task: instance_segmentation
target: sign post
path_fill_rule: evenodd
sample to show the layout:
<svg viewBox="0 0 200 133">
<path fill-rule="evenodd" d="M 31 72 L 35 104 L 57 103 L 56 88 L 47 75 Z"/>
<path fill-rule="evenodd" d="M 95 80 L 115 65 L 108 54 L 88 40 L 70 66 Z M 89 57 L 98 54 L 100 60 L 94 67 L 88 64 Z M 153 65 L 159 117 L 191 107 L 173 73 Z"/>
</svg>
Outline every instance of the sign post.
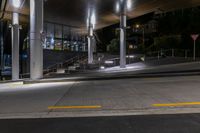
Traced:
<svg viewBox="0 0 200 133">
<path fill-rule="evenodd" d="M 194 34 L 192 35 L 191 36 L 192 40 L 193 38 L 194 43 L 193 56 L 193 60 L 196 60 L 196 41 L 199 36 L 199 34 Z"/>
</svg>

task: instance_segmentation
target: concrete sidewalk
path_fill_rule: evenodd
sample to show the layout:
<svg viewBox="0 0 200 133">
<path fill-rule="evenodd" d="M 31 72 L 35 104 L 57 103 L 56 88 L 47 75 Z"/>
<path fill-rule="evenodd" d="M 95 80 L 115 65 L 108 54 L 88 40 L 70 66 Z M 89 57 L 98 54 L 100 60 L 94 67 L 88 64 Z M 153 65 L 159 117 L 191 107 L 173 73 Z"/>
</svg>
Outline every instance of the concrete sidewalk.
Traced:
<svg viewBox="0 0 200 133">
<path fill-rule="evenodd" d="M 169 65 L 156 66 L 152 67 L 145 67 L 140 64 L 136 63 L 135 64 L 127 65 L 127 68 L 123 68 L 121 69 L 117 67 L 109 68 L 102 70 L 92 72 L 76 74 L 72 75 L 65 75 L 57 76 L 54 78 L 47 78 L 36 80 L 24 80 L 25 85 L 26 84 L 41 83 L 60 82 L 82 81 L 101 80 L 119 79 L 132 78 L 140 78 L 159 77 L 168 77 L 181 76 L 185 76 L 200 75 L 200 62 L 194 62 L 190 63 L 185 63 Z"/>
</svg>

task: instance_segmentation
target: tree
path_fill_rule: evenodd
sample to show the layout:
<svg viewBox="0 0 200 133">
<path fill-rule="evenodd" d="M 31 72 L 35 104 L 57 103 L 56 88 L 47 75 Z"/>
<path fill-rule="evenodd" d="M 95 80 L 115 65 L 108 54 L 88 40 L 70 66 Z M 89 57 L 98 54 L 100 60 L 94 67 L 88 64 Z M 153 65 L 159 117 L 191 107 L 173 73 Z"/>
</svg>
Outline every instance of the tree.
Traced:
<svg viewBox="0 0 200 133">
<path fill-rule="evenodd" d="M 173 35 L 169 36 L 165 36 L 159 37 L 154 38 L 154 43 L 147 49 L 153 51 L 157 51 L 161 49 L 173 49 L 171 48 L 175 49 L 180 47 L 181 41 L 181 36 L 177 35 Z"/>
<path fill-rule="evenodd" d="M 119 53 L 119 48 L 120 50 L 119 43 L 119 39 L 114 38 L 114 40 L 113 38 L 108 46 L 109 48 L 109 52 L 114 53 Z"/>
</svg>

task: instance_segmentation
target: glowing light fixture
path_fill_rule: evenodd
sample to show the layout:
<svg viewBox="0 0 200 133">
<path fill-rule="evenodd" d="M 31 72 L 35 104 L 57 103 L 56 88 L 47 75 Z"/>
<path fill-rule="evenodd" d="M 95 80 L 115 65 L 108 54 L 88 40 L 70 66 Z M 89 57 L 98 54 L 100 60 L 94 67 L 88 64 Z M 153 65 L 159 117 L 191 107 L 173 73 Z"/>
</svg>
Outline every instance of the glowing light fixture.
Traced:
<svg viewBox="0 0 200 133">
<path fill-rule="evenodd" d="M 120 12 L 120 6 L 119 2 L 117 2 L 116 7 L 116 11 L 117 13 Z"/>
<path fill-rule="evenodd" d="M 54 38 L 52 36 L 51 40 L 51 44 L 54 44 Z"/>
<path fill-rule="evenodd" d="M 115 62 L 113 61 L 105 61 L 105 64 L 113 64 Z"/>
<path fill-rule="evenodd" d="M 138 24 L 136 24 L 136 28 L 140 28 L 140 25 Z"/>
<path fill-rule="evenodd" d="M 21 6 L 21 1 L 19 0 L 12 0 L 12 3 L 13 7 L 18 8 Z"/>
<path fill-rule="evenodd" d="M 19 14 L 17 13 L 13 13 L 13 25 L 19 24 Z"/>
<path fill-rule="evenodd" d="M 91 23 L 93 26 L 94 27 L 95 27 L 96 21 L 96 17 L 94 12 L 91 17 Z"/>
<path fill-rule="evenodd" d="M 101 66 L 100 68 L 101 70 L 105 69 L 105 66 Z"/>
<path fill-rule="evenodd" d="M 90 8 L 88 10 L 87 22 L 85 23 L 87 23 L 87 27 L 92 26 L 93 26 L 93 30 L 95 28 L 96 20 L 96 15 L 94 10 Z"/>
<path fill-rule="evenodd" d="M 127 9 L 130 10 L 132 9 L 132 0 L 127 0 Z"/>
</svg>

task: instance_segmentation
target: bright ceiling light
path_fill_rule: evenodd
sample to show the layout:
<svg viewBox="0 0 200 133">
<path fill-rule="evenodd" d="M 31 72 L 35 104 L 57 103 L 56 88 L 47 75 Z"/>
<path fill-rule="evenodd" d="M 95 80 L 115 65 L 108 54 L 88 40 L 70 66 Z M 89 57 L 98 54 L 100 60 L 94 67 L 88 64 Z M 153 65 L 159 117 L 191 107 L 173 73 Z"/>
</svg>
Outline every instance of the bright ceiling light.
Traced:
<svg viewBox="0 0 200 133">
<path fill-rule="evenodd" d="M 132 9 L 132 0 L 127 0 L 127 9 L 130 10 Z"/>
<path fill-rule="evenodd" d="M 87 29 L 89 26 L 89 22 L 90 24 L 89 19 L 88 17 L 87 19 L 87 23 L 86 21 L 87 25 Z"/>
<path fill-rule="evenodd" d="M 120 6 L 119 2 L 117 2 L 116 7 L 116 11 L 117 13 L 120 12 Z"/>
<path fill-rule="evenodd" d="M 87 20 L 86 24 L 87 22 L 87 27 L 93 26 L 94 29 L 95 27 L 96 21 L 96 17 L 95 10 L 91 8 L 88 9 L 88 14 L 87 18 L 86 22 Z"/>
<path fill-rule="evenodd" d="M 13 7 L 18 8 L 21 6 L 21 1 L 19 0 L 12 0 Z"/>
<path fill-rule="evenodd" d="M 93 26 L 94 27 L 95 27 L 96 21 L 96 17 L 94 12 L 91 17 L 91 23 Z"/>
</svg>

